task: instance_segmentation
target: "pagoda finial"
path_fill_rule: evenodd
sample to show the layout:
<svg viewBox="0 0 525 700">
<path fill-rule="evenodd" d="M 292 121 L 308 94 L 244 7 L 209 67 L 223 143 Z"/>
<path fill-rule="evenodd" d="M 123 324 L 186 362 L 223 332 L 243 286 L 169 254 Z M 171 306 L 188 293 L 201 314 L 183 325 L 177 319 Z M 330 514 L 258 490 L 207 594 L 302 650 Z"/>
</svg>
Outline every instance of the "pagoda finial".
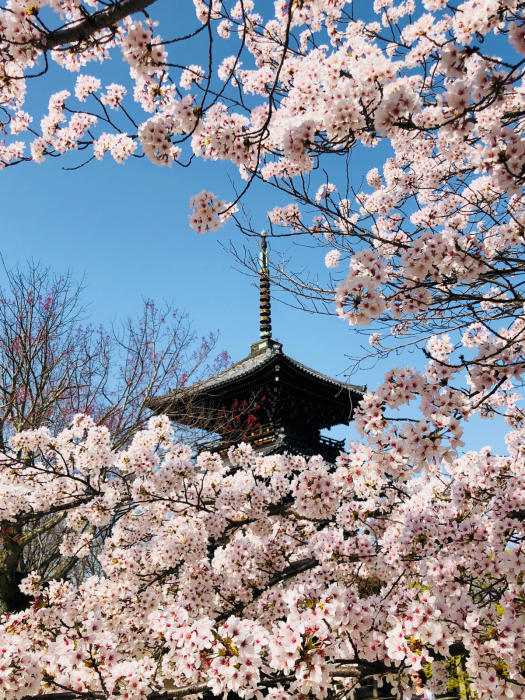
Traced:
<svg viewBox="0 0 525 700">
<path fill-rule="evenodd" d="M 261 231 L 261 250 L 259 260 L 260 264 L 259 268 L 260 290 L 260 336 L 261 340 L 271 339 L 272 332 L 271 325 L 271 311 L 270 288 L 270 278 L 269 274 L 266 235 L 266 230 Z"/>
</svg>

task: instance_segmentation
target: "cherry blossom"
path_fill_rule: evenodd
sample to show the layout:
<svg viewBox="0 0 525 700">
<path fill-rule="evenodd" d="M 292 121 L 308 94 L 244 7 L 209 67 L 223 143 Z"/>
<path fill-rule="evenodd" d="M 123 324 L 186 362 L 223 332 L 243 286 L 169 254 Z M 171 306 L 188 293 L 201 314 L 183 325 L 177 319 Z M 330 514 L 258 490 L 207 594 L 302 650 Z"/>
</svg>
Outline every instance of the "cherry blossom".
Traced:
<svg viewBox="0 0 525 700">
<path fill-rule="evenodd" d="M 493 455 L 488 448 L 426 469 L 392 452 L 380 455 L 356 443 L 331 466 L 321 459 L 284 455 L 260 456 L 246 443 L 231 449 L 227 461 L 216 454 L 202 453 L 194 460 L 191 450 L 173 442 L 173 431 L 166 417 L 153 417 L 127 448 L 112 450 L 110 431 L 79 415 L 68 429 L 53 437 L 45 427 L 14 435 L 0 465 L 0 507 L 4 523 L 28 511 L 52 512 L 56 504 L 71 503 L 60 545 L 66 553 L 82 557 L 89 548 L 89 524 L 113 523 L 99 557 L 101 572 L 76 586 L 66 581 L 43 582 L 38 573 L 29 574 L 20 587 L 34 602 L 24 611 L 5 615 L 0 622 L 2 645 L 0 686 L 7 700 L 56 691 L 139 698 L 173 689 L 178 696 L 209 691 L 218 696 L 230 690 L 245 698 L 277 695 L 326 697 L 330 689 L 347 688 L 368 678 L 397 685 L 422 666 L 432 669 L 431 687 L 444 689 L 449 675 L 443 661 L 463 653 L 472 691 L 490 691 L 497 700 L 523 697 L 523 644 L 519 601 L 525 594 L 522 567 L 525 458 L 523 429 L 508 433 L 508 455 Z"/>
</svg>

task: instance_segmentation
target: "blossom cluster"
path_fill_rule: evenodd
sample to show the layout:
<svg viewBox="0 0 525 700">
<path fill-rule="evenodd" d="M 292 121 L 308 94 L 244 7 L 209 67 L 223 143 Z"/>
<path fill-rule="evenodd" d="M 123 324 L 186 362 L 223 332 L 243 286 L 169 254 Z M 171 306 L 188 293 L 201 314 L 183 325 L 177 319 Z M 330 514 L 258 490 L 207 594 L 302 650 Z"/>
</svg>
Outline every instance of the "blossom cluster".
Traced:
<svg viewBox="0 0 525 700">
<path fill-rule="evenodd" d="M 194 458 L 190 449 L 173 442 L 173 432 L 167 417 L 152 417 L 146 430 L 137 433 L 128 447 L 112 451 L 110 433 L 85 416 L 77 416 L 70 428 L 53 437 L 45 428 L 20 433 L 11 439 L 12 456 L 6 453 L 0 466 L 2 520 L 67 508 L 62 547 L 67 556 L 82 556 L 91 546 L 85 535 L 91 530 L 113 524 L 98 556 L 101 573 L 74 585 L 67 581 L 44 582 L 37 573 L 29 574 L 20 587 L 35 602 L 22 612 L 7 614 L 0 621 L 1 642 L 0 689 L 7 700 L 54 690 L 141 699 L 170 688 L 199 694 L 204 688 L 218 695 L 231 691 L 243 697 L 321 697 L 373 675 L 380 681 L 397 685 L 409 671 L 431 666 L 433 689 L 440 690 L 448 683 L 445 661 L 461 651 L 473 692 L 489 691 L 494 699 L 523 698 L 523 642 L 519 601 L 525 593 L 522 573 L 525 495 L 524 430 L 508 433 L 508 456 L 493 455 L 488 449 L 438 464 L 436 469 L 416 469 L 408 481 L 384 453 L 356 443 L 332 465 L 320 459 L 285 454 L 262 457 L 247 443 L 231 448 L 227 459 L 208 452 Z M 412 379 L 406 374 L 406 390 L 410 392 Z"/>
<path fill-rule="evenodd" d="M 210 192 L 203 190 L 197 195 L 191 198 L 190 204 L 193 211 L 190 217 L 190 227 L 194 229 L 199 233 L 212 232 L 217 230 L 222 223 L 231 217 L 236 210 L 235 206 L 219 200 Z"/>
</svg>

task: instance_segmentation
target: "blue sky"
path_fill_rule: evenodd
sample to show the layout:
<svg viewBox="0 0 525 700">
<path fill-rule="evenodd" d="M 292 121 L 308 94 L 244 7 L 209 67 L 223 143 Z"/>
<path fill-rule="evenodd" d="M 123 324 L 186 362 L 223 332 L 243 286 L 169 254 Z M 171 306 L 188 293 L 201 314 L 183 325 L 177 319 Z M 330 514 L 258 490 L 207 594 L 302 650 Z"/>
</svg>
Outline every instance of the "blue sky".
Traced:
<svg viewBox="0 0 525 700">
<path fill-rule="evenodd" d="M 167 299 L 190 315 L 198 332 L 221 331 L 220 344 L 236 361 L 249 353 L 249 344 L 258 339 L 258 294 L 254 280 L 236 269 L 236 262 L 219 244 L 244 244 L 232 223 L 215 234 L 198 235 L 188 227 L 189 197 L 205 188 L 228 200 L 233 195 L 227 178 L 236 172 L 226 164 L 194 162 L 190 168 L 159 168 L 145 159 L 132 159 L 124 165 L 115 164 L 110 157 L 74 171 L 64 171 L 62 167 L 75 165 L 82 160 L 73 154 L 64 159 L 48 159 L 41 165 L 25 164 L 2 171 L 2 231 L 0 251 L 8 268 L 32 259 L 59 271 L 71 270 L 78 281 L 84 278 L 91 322 L 108 324 L 138 313 L 144 297 L 160 302 Z M 390 362 L 345 378 L 349 365 L 346 354 L 354 355 L 363 338 L 338 318 L 307 314 L 273 301 L 273 331 L 288 354 L 322 372 L 375 388 Z M 36 123 L 45 111 L 49 94 L 64 87 L 73 92 L 76 74 L 61 74 L 53 67 L 44 80 L 31 82 L 29 107 L 36 107 Z M 276 200 L 274 191 L 256 186 L 249 194 L 245 203 L 256 227 L 265 228 L 267 210 L 288 200 Z M 468 446 L 474 449 L 489 443 L 501 449 L 503 430 L 501 424 L 476 421 L 467 430 Z M 105 82 L 126 80 L 122 66 L 118 61 L 107 66 L 89 65 L 84 73 L 102 76 Z M 377 152 L 366 150 L 355 177 L 359 179 L 379 161 Z M 322 269 L 324 253 L 309 253 L 309 260 Z M 414 356 L 392 359 L 392 363 L 412 364 Z M 292 251 L 292 244 L 281 241 L 280 248 L 285 254 Z M 339 429 L 336 434 L 341 437 L 353 434 L 350 429 Z"/>
<path fill-rule="evenodd" d="M 258 292 L 254 279 L 241 272 L 232 257 L 222 248 L 231 240 L 243 244 L 233 224 L 214 234 L 198 235 L 188 227 L 189 197 L 204 186 L 211 188 L 224 173 L 225 168 L 219 164 L 196 163 L 190 170 L 159 168 L 142 158 L 120 166 L 108 160 L 74 171 L 63 171 L 59 161 L 50 159 L 40 165 L 28 164 L 3 170 L 3 205 L 1 253 L 8 268 L 32 258 L 59 271 L 71 269 L 76 279 L 84 278 L 92 320 L 108 323 L 137 313 L 145 296 L 156 301 L 168 300 L 189 313 L 198 331 L 221 330 L 221 344 L 236 360 L 248 353 L 250 343 L 258 339 Z M 300 312 L 273 300 L 273 335 L 283 342 L 288 353 L 334 376 L 346 370 L 345 347 L 355 335 L 344 323 L 335 319 Z M 264 227 L 266 202 L 252 196 L 253 212 Z M 247 243 L 256 251 L 255 243 Z"/>
</svg>

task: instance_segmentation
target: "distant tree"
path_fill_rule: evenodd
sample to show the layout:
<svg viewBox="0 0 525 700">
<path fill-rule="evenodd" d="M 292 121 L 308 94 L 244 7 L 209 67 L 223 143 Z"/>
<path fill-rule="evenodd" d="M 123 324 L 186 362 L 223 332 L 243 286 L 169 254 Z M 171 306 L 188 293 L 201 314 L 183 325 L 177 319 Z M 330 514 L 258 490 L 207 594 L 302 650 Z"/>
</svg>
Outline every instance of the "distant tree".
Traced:
<svg viewBox="0 0 525 700">
<path fill-rule="evenodd" d="M 82 301 L 82 287 L 74 282 L 70 274 L 56 274 L 37 264 L 7 272 L 6 288 L 0 290 L 0 449 L 4 451 L 11 436 L 22 430 L 37 430 L 44 427 L 54 431 L 65 429 L 77 413 L 89 414 L 96 423 L 111 428 L 114 448 L 126 444 L 137 430 L 143 426 L 151 414 L 147 401 L 155 395 L 197 380 L 221 369 L 228 363 L 228 354 L 223 352 L 214 355 L 217 333 L 198 338 L 187 316 L 167 305 L 160 307 L 147 300 L 139 317 L 107 332 L 102 326 L 84 325 L 85 311 Z M 29 571 L 35 569 L 45 578 L 68 575 L 72 572 L 82 579 L 87 559 L 78 570 L 76 556 L 63 557 L 60 553 L 58 536 L 70 504 L 63 504 L 49 513 L 28 512 L 14 522 L 7 522 L 0 511 L 0 611 L 15 608 L 22 604 L 17 583 Z M 104 536 L 104 529 L 96 529 L 95 542 Z"/>
</svg>

